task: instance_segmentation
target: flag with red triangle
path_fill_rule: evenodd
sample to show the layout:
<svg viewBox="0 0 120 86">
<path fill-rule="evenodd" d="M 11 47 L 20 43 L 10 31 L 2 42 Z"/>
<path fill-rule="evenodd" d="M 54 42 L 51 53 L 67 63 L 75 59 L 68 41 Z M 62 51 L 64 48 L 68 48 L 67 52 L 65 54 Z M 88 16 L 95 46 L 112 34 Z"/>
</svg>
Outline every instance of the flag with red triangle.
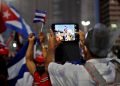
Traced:
<svg viewBox="0 0 120 86">
<path fill-rule="evenodd" d="M 31 28 L 25 21 L 21 16 L 19 12 L 12 6 L 8 6 L 7 4 L 3 3 L 1 3 L 1 9 L 3 16 L 2 17 L 5 23 L 6 27 L 12 30 L 14 30 L 19 33 L 25 38 L 27 38 L 29 34 L 30 32 L 31 34 L 32 30 Z"/>
</svg>

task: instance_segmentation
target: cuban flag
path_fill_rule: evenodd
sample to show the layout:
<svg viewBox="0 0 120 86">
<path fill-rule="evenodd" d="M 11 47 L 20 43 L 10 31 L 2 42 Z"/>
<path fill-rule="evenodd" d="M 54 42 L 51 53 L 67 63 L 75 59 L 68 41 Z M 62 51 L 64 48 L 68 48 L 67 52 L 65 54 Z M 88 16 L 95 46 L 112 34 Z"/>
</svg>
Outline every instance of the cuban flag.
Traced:
<svg viewBox="0 0 120 86">
<path fill-rule="evenodd" d="M 33 81 L 33 77 L 32 76 L 29 72 L 26 66 L 26 63 L 25 56 L 28 45 L 28 40 L 19 51 L 16 55 L 9 63 L 7 66 L 8 68 L 8 76 L 9 74 L 8 81 L 9 79 L 8 83 L 9 81 L 9 86 L 32 86 Z"/>
<path fill-rule="evenodd" d="M 29 72 L 27 68 L 25 62 L 26 64 L 25 55 L 28 45 L 28 41 L 27 43 L 25 43 L 23 47 L 18 51 L 16 55 L 10 62 L 7 66 L 8 68 L 8 73 L 9 77 L 8 78 L 9 82 L 9 86 L 32 86 L 33 78 Z M 32 30 L 29 26 L 21 16 L 19 13 L 14 7 L 6 5 L 7 4 L 1 3 L 0 4 L 1 4 L 2 12 L 3 16 L 2 17 L 4 21 L 6 27 L 19 33 L 24 37 L 22 38 L 28 38 L 29 33 L 33 32 L 32 31 Z"/>
<path fill-rule="evenodd" d="M 33 20 L 34 23 L 36 23 L 40 22 L 45 23 L 46 19 L 46 12 L 45 11 L 37 10 L 35 12 L 35 16 Z"/>
<path fill-rule="evenodd" d="M 29 33 L 33 32 L 32 31 L 32 29 L 30 27 L 21 16 L 19 13 L 14 7 L 6 5 L 7 4 L 2 3 L 1 6 L 2 11 L 3 15 L 3 19 L 5 23 L 6 27 L 12 30 L 14 30 L 19 33 L 24 37 L 22 38 L 27 38 Z"/>
</svg>

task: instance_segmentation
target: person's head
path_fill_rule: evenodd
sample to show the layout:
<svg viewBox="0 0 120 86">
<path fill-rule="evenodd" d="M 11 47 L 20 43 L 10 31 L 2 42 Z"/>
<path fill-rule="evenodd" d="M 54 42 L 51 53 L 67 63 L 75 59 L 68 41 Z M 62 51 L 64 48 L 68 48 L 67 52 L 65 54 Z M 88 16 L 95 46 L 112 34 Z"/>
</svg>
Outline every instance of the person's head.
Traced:
<svg viewBox="0 0 120 86">
<path fill-rule="evenodd" d="M 103 58 L 107 57 L 107 55 L 110 49 L 110 32 L 109 27 L 108 29 L 105 25 L 101 24 L 96 24 L 88 33 L 86 39 L 85 38 L 85 43 L 89 51 L 93 58 Z"/>
<path fill-rule="evenodd" d="M 62 43 L 58 45 L 55 50 L 55 62 L 62 64 L 63 64 L 67 61 L 65 55 L 64 54 L 63 45 L 64 47 L 63 43 Z"/>
<path fill-rule="evenodd" d="M 39 73 L 41 76 L 45 71 L 45 57 L 44 59 L 43 55 L 38 55 L 34 60 L 34 61 L 36 65 L 36 69 Z"/>
</svg>

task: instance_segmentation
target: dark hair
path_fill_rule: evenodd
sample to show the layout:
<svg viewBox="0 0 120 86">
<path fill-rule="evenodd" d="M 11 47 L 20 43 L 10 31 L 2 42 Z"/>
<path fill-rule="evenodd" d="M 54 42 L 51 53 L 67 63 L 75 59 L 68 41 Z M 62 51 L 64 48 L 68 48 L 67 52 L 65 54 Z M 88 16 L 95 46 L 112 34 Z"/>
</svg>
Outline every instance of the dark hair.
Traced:
<svg viewBox="0 0 120 86">
<path fill-rule="evenodd" d="M 67 59 L 64 54 L 63 51 L 62 45 L 63 46 L 61 43 L 55 50 L 55 62 L 63 64 L 67 61 Z"/>
</svg>

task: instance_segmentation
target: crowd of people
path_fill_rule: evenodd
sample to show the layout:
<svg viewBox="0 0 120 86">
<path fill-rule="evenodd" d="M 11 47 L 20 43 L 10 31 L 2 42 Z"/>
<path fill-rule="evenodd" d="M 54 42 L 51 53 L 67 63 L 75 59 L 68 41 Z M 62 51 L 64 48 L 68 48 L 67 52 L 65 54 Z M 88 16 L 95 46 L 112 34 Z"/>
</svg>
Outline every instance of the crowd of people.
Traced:
<svg viewBox="0 0 120 86">
<path fill-rule="evenodd" d="M 29 71 L 33 77 L 34 78 L 33 85 L 34 86 L 110 86 L 120 86 L 120 79 L 117 78 L 120 76 L 120 66 L 120 45 L 114 46 L 112 45 L 111 41 L 110 28 L 107 27 L 103 24 L 97 24 L 85 34 L 84 32 L 80 30 L 80 31 L 76 33 L 79 34 L 79 41 L 80 47 L 83 52 L 82 53 L 83 58 L 86 62 L 83 64 L 74 64 L 70 62 L 66 61 L 64 64 L 60 62 L 55 62 L 55 49 L 62 43 L 60 40 L 56 40 L 56 38 L 54 33 L 50 28 L 48 43 L 48 47 L 45 47 L 45 34 L 41 32 L 40 33 L 38 36 L 39 41 L 42 53 L 43 54 L 39 55 L 35 58 L 34 57 L 34 46 L 36 38 L 35 39 L 36 36 L 32 33 L 29 35 L 28 40 L 29 42 L 28 47 L 26 53 L 26 64 Z M 3 79 L 5 84 L 7 81 L 7 73 L 5 68 L 4 75 L 1 71 L 0 73 L 0 83 L 2 86 L 7 86 L 7 84 L 5 85 L 3 85 L 3 82 L 1 82 Z M 6 60 L 2 57 L 9 54 L 8 53 L 8 51 L 5 55 L 0 51 L 0 55 L 1 55 L 0 61 Z M 0 62 L 0 70 L 6 65 L 5 61 L 4 64 Z M 112 58 L 110 54 L 109 56 L 111 50 L 112 52 Z M 3 48 L 4 47 L 0 47 L 2 50 Z M 4 77 L 2 76 L 3 74 L 4 76 Z M 117 71 L 116 69 L 117 66 Z"/>
</svg>

